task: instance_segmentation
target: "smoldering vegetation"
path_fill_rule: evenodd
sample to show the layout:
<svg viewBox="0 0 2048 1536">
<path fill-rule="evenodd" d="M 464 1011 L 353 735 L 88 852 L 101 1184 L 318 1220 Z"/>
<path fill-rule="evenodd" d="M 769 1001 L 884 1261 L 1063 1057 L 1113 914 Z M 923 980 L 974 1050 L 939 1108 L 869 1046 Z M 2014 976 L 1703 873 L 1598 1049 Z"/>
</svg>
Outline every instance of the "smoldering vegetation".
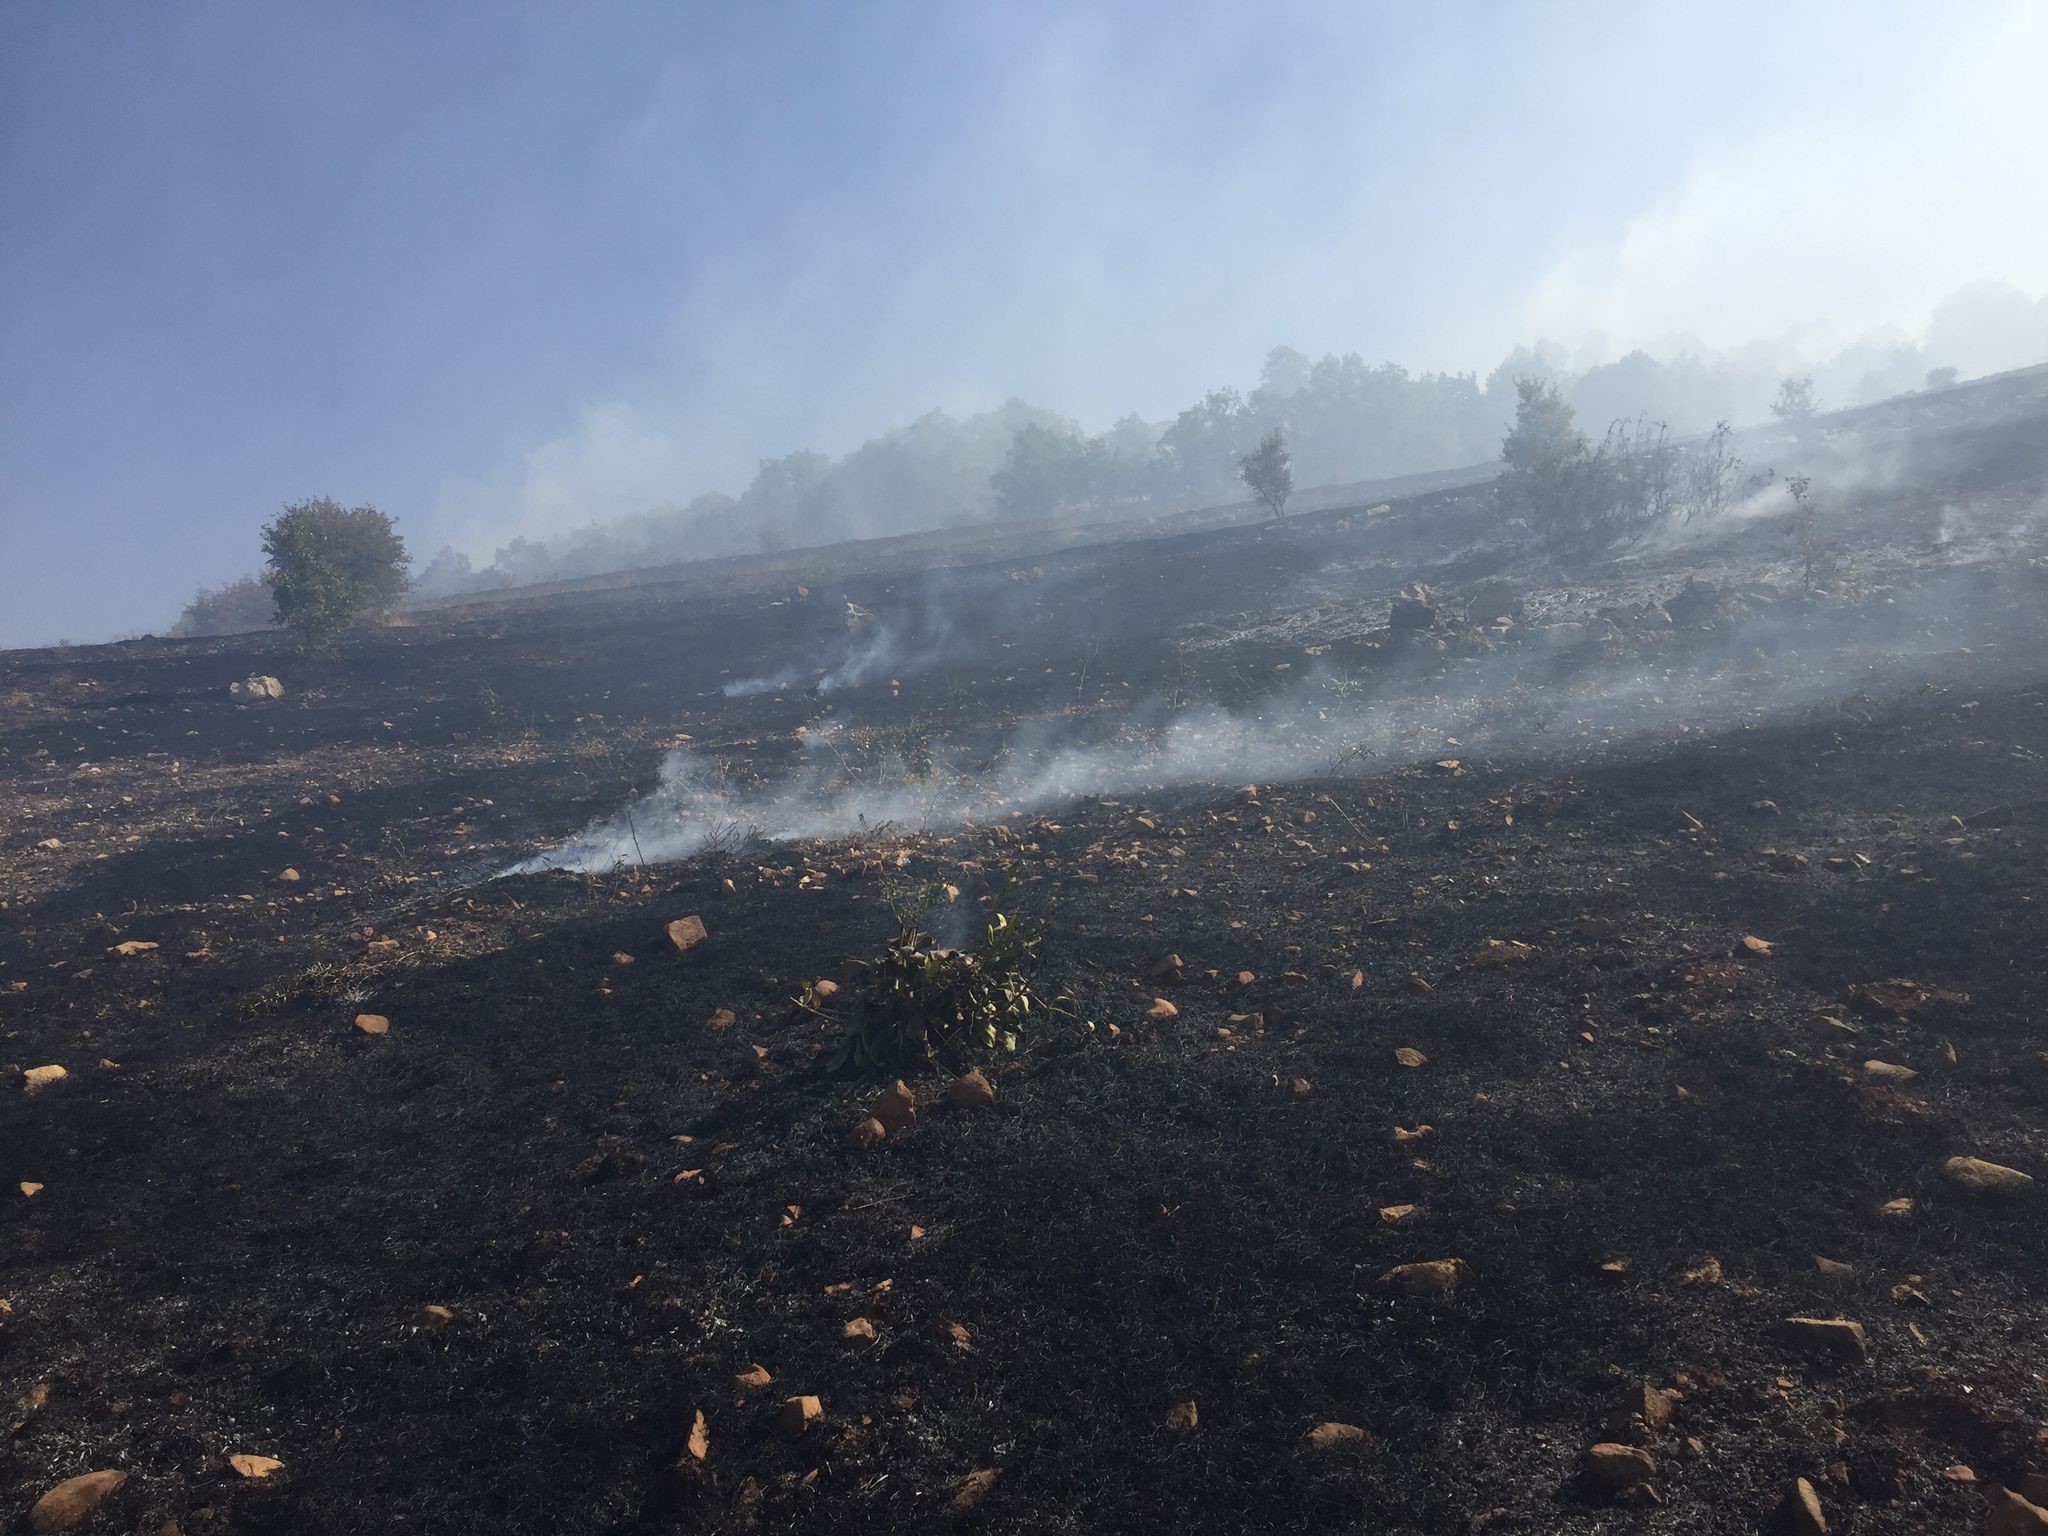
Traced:
<svg viewBox="0 0 2048 1536">
<path fill-rule="evenodd" d="M 1679 734 L 1748 730 L 1785 717 L 1880 710 L 1883 698 L 1964 671 L 1987 682 L 2040 662 L 2046 464 L 2025 416 L 1988 411 L 1932 437 L 1878 419 L 1857 432 L 1755 434 L 1686 448 L 1718 453 L 1725 482 L 1710 499 L 1647 526 L 1618 559 L 1507 520 L 1486 493 L 1385 520 L 1347 513 L 1258 537 L 1294 543 L 1298 572 L 1235 616 L 1186 615 L 1163 636 L 1164 652 L 1223 682 L 1214 689 L 1089 687 L 1086 668 L 1133 637 L 1083 642 L 1073 629 L 1090 600 L 1009 570 L 928 573 L 874 615 L 857 608 L 844 634 L 811 627 L 812 662 L 780 665 L 778 687 L 806 686 L 812 707 L 785 775 L 735 782 L 704 752 L 677 751 L 630 807 L 514 872 L 665 862 L 751 842 L 843 837 L 887 827 L 928 830 L 1050 810 L 1075 799 L 1383 772 L 1423 762 L 1455 774 L 1464 760 L 1648 752 Z M 1079 677 L 1074 689 L 1000 724 L 960 701 L 959 674 L 1036 666 Z M 1973 456 L 2022 453 L 2020 479 L 1975 496 L 1955 490 Z M 903 698 L 940 671 L 955 673 L 954 705 L 906 715 Z M 1745 467 L 1742 456 L 1777 452 L 1797 473 Z M 731 698 L 766 691 L 762 679 L 724 685 Z"/>
</svg>

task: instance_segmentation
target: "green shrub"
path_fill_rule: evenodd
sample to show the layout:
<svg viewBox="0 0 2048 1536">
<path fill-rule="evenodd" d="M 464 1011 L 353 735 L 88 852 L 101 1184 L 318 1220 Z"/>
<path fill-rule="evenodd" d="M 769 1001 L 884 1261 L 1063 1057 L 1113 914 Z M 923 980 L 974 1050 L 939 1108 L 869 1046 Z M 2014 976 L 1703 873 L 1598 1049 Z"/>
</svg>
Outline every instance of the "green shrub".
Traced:
<svg viewBox="0 0 2048 1536">
<path fill-rule="evenodd" d="M 275 598 L 276 621 L 292 629 L 304 648 L 328 650 L 356 620 L 387 615 L 407 589 L 410 557 L 389 516 L 369 506 L 346 508 L 325 497 L 292 505 L 263 530 L 263 546 L 269 561 L 266 576 Z"/>
</svg>

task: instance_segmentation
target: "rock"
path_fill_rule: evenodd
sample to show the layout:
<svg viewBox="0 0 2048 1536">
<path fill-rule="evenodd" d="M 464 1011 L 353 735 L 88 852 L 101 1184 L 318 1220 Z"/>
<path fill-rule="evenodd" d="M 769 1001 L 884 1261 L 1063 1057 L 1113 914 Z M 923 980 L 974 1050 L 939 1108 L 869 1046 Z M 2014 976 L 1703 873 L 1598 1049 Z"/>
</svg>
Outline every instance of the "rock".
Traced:
<svg viewBox="0 0 2048 1536">
<path fill-rule="evenodd" d="M 848 1144 L 857 1150 L 868 1150 L 883 1140 L 887 1133 L 886 1127 L 877 1119 L 871 1116 L 858 1123 L 848 1134 Z"/>
<path fill-rule="evenodd" d="M 275 1458 L 254 1454 L 238 1453 L 227 1456 L 228 1465 L 242 1478 L 252 1480 L 267 1479 L 283 1469 L 283 1463 Z"/>
<path fill-rule="evenodd" d="M 713 1029 L 723 1029 L 728 1028 L 736 1022 L 736 1015 L 731 1009 L 721 1007 L 713 1012 L 706 1020 L 706 1027 Z"/>
<path fill-rule="evenodd" d="M 684 1453 L 690 1461 L 701 1463 L 707 1460 L 710 1445 L 706 1415 L 701 1409 L 695 1411 L 691 1428 L 685 1442 Z"/>
<path fill-rule="evenodd" d="M 454 1315 L 451 1309 L 444 1305 L 429 1304 L 420 1308 L 413 1317 L 413 1326 L 418 1329 L 429 1330 L 444 1327 L 452 1322 Z"/>
<path fill-rule="evenodd" d="M 798 1395 L 787 1398 L 778 1414 L 778 1424 L 788 1434 L 801 1434 L 817 1422 L 822 1416 L 822 1404 L 820 1398 L 814 1395 Z"/>
<path fill-rule="evenodd" d="M 128 1473 L 118 1470 L 105 1470 L 74 1477 L 58 1484 L 43 1494 L 30 1511 L 30 1526 L 38 1536 L 75 1529 L 90 1517 L 99 1504 L 127 1481 Z"/>
<path fill-rule="evenodd" d="M 1434 595 L 1429 587 L 1419 582 L 1399 589 L 1392 602 L 1389 618 L 1389 627 L 1394 630 L 1422 630 L 1434 627 L 1438 618 Z"/>
<path fill-rule="evenodd" d="M 707 931 L 701 918 L 694 914 L 671 922 L 667 926 L 667 934 L 678 951 L 687 951 L 707 938 Z"/>
<path fill-rule="evenodd" d="M 231 697 L 244 701 L 258 702 L 278 699 L 283 696 L 284 690 L 278 678 L 266 675 L 253 675 L 243 681 L 231 683 L 228 690 Z"/>
<path fill-rule="evenodd" d="M 860 629 L 874 622 L 876 615 L 871 611 L 849 600 L 846 604 L 846 627 L 850 630 Z"/>
<path fill-rule="evenodd" d="M 862 1344 L 873 1342 L 876 1336 L 874 1325 L 865 1317 L 857 1317 L 847 1321 L 842 1328 L 842 1339 L 847 1343 Z"/>
<path fill-rule="evenodd" d="M 1199 1426 L 1199 1417 L 1197 1405 L 1192 1399 L 1173 1404 L 1170 1408 L 1167 1417 L 1168 1428 L 1178 1431 L 1191 1431 Z"/>
<path fill-rule="evenodd" d="M 51 1064 L 28 1069 L 23 1074 L 23 1086 L 25 1094 L 33 1095 L 68 1077 L 68 1071 L 60 1064 Z"/>
<path fill-rule="evenodd" d="M 1863 1062 L 1863 1070 L 1869 1076 L 1880 1080 L 1902 1085 L 1918 1078 L 1919 1072 L 1909 1067 L 1880 1060 L 1873 1059 Z"/>
<path fill-rule="evenodd" d="M 1822 1275 L 1830 1278 L 1843 1279 L 1852 1278 L 1855 1272 L 1852 1265 L 1817 1255 L 1814 1260 L 1817 1271 Z"/>
<path fill-rule="evenodd" d="M 1826 1536 L 1828 1525 L 1813 1484 L 1801 1477 L 1787 1491 L 1772 1516 L 1769 1527 L 1774 1536 Z"/>
<path fill-rule="evenodd" d="M 1382 1274 L 1379 1282 L 1382 1287 L 1405 1295 L 1430 1299 L 1445 1299 L 1454 1294 L 1458 1287 L 1472 1278 L 1472 1269 L 1463 1259 L 1445 1259 L 1399 1265 Z"/>
<path fill-rule="evenodd" d="M 952 1510 L 961 1513 L 970 1512 L 981 1504 L 996 1485 L 999 1475 L 999 1469 L 985 1468 L 970 1472 L 963 1480 L 951 1502 Z"/>
<path fill-rule="evenodd" d="M 1145 1016 L 1149 1021 L 1165 1021 L 1178 1017 L 1179 1009 L 1170 1001 L 1163 998 L 1156 998 L 1147 1010 Z"/>
<path fill-rule="evenodd" d="M 1349 1446 L 1361 1446 L 1370 1438 L 1362 1427 L 1340 1422 L 1330 1421 L 1319 1424 L 1309 1431 L 1305 1438 L 1309 1447 L 1319 1450 L 1326 1450 Z"/>
<path fill-rule="evenodd" d="M 2032 1176 L 2015 1169 L 1973 1157 L 1950 1157 L 1943 1165 L 1943 1173 L 1953 1183 L 1972 1192 L 1992 1195 L 2015 1196 L 2029 1194 L 2036 1184 Z"/>
<path fill-rule="evenodd" d="M 299 883 L 302 879 L 300 872 L 294 867 L 287 867 L 279 873 L 278 880 L 283 883 Z"/>
<path fill-rule="evenodd" d="M 1625 1389 L 1607 1418 L 1606 1431 L 1617 1441 L 1653 1439 L 1670 1424 L 1676 1401 L 1674 1395 L 1647 1383 L 1634 1383 Z"/>
<path fill-rule="evenodd" d="M 1307 1097 L 1312 1091 L 1312 1083 L 1304 1077 L 1296 1077 L 1291 1080 L 1290 1087 L 1291 1094 L 1296 1097 Z"/>
<path fill-rule="evenodd" d="M 159 948 L 157 942 L 130 940 L 114 945 L 111 952 L 122 958 L 128 958 L 152 952 Z"/>
<path fill-rule="evenodd" d="M 1403 1068 L 1419 1068 L 1427 1064 L 1427 1057 L 1420 1051 L 1414 1048 L 1405 1046 L 1396 1049 L 1394 1054 L 1397 1062 Z"/>
<path fill-rule="evenodd" d="M 366 1013 L 355 1016 L 354 1027 L 365 1035 L 380 1036 L 388 1034 L 391 1026 L 388 1017 Z"/>
<path fill-rule="evenodd" d="M 1536 952 L 1535 947 L 1519 940 L 1506 940 L 1489 939 L 1471 958 L 1471 964 L 1476 967 L 1487 967 L 1524 961 L 1533 957 Z"/>
<path fill-rule="evenodd" d="M 1400 1203 L 1381 1207 L 1378 1212 L 1381 1222 L 1388 1224 L 1398 1224 L 1412 1219 L 1420 1208 L 1415 1203 Z"/>
<path fill-rule="evenodd" d="M 1588 1482 L 1605 1492 L 1615 1493 L 1648 1481 L 1657 1474 L 1657 1462 L 1643 1450 L 1616 1442 L 1601 1442 L 1590 1447 L 1584 1457 L 1584 1471 Z"/>
<path fill-rule="evenodd" d="M 894 1134 L 913 1126 L 917 1117 L 915 1093 L 899 1078 L 880 1094 L 871 1109 L 871 1117 L 880 1122 L 886 1131 Z"/>
<path fill-rule="evenodd" d="M 973 1068 L 953 1080 L 948 1089 L 948 1100 L 955 1108 L 964 1109 L 989 1105 L 995 1101 L 995 1090 L 980 1068 Z"/>
<path fill-rule="evenodd" d="M 1768 941 L 1753 935 L 1745 935 L 1740 939 L 1738 952 L 1759 957 L 1767 957 L 1773 954 L 1777 945 L 1772 941 Z"/>
<path fill-rule="evenodd" d="M 1782 1328 L 1787 1341 L 1804 1350 L 1827 1355 L 1843 1363 L 1859 1363 L 1868 1357 L 1867 1333 L 1859 1322 L 1843 1319 L 1827 1319 L 1795 1316 L 1785 1319 Z"/>
<path fill-rule="evenodd" d="M 2017 1493 L 2000 1487 L 1991 1491 L 1984 1529 L 1985 1536 L 2048 1536 L 2048 1510 Z"/>
<path fill-rule="evenodd" d="M 23 1198 L 34 1198 L 44 1190 L 46 1184 L 36 1181 L 20 1181 L 17 1187 Z"/>
<path fill-rule="evenodd" d="M 773 1377 L 764 1367 L 758 1364 L 746 1366 L 734 1376 L 734 1389 L 742 1394 L 763 1390 L 773 1383 Z"/>
</svg>

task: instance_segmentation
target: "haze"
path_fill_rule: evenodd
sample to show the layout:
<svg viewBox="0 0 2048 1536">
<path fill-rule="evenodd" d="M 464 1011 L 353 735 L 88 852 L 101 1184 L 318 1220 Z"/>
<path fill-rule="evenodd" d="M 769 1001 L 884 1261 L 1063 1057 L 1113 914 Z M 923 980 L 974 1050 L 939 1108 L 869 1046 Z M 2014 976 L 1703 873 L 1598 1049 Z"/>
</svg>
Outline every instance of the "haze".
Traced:
<svg viewBox="0 0 2048 1536">
<path fill-rule="evenodd" d="M 1974 375 L 2048 357 L 2048 197 L 2042 184 L 2048 9 L 2016 4 L 1583 8 L 1438 6 L 1424 14 L 1336 5 L 561 7 L 7 6 L 0 30 L 0 646 L 162 630 L 194 587 L 257 568 L 256 528 L 285 501 L 325 493 L 392 512 L 421 561 L 446 542 L 475 552 L 744 485 L 760 458 L 804 447 L 836 453 L 936 406 L 966 414 L 1018 397 L 1102 429 L 1127 412 L 1165 420 L 1212 386 L 1250 387 L 1272 345 L 1486 374 L 1515 343 L 1555 338 L 1583 365 L 1644 346 L 1661 356 L 1765 346 L 1771 357 L 1821 359 L 1864 337 L 1923 338 L 1949 295 L 1988 280 L 2015 288 L 1982 326 L 1952 304 L 1940 362 Z"/>
</svg>

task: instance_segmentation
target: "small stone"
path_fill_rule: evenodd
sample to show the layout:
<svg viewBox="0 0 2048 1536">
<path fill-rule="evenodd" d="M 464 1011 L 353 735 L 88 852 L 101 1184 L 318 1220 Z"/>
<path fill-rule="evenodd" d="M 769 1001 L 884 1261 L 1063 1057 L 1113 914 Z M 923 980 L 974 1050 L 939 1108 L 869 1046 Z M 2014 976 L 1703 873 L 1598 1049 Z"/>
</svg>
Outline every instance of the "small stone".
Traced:
<svg viewBox="0 0 2048 1536">
<path fill-rule="evenodd" d="M 33 1181 L 20 1181 L 17 1187 L 23 1198 L 33 1198 L 43 1191 L 45 1187 L 44 1183 Z"/>
<path fill-rule="evenodd" d="M 128 940 L 113 946 L 112 952 L 120 957 L 128 958 L 152 952 L 160 947 L 155 941 Z"/>
<path fill-rule="evenodd" d="M 1411 1202 L 1380 1207 L 1378 1213 L 1382 1222 L 1389 1224 L 1398 1224 L 1413 1218 L 1419 1210 L 1419 1206 Z"/>
<path fill-rule="evenodd" d="M 1290 1093 L 1296 1097 L 1306 1097 L 1312 1092 L 1312 1085 L 1308 1079 L 1301 1077 L 1294 1077 L 1290 1084 Z"/>
<path fill-rule="evenodd" d="M 1752 935 L 1746 935 L 1741 938 L 1739 945 L 1740 952 L 1759 957 L 1768 957 L 1774 953 L 1777 944 Z"/>
<path fill-rule="evenodd" d="M 701 1463 L 707 1460 L 710 1444 L 706 1414 L 700 1409 L 695 1411 L 691 1428 L 685 1442 L 685 1455 L 694 1462 Z"/>
<path fill-rule="evenodd" d="M 849 1343 L 863 1344 L 875 1341 L 876 1331 L 872 1322 L 863 1317 L 857 1317 L 847 1321 L 842 1328 L 842 1339 Z"/>
<path fill-rule="evenodd" d="M 1674 1395 L 1647 1383 L 1634 1383 L 1625 1389 L 1608 1417 L 1607 1430 L 1615 1440 L 1633 1440 L 1641 1438 L 1654 1438 L 1670 1424 L 1676 1401 Z"/>
<path fill-rule="evenodd" d="M 887 1129 L 880 1120 L 870 1116 L 857 1124 L 849 1133 L 848 1144 L 857 1150 L 868 1150 L 882 1141 L 887 1136 Z"/>
<path fill-rule="evenodd" d="M 995 1090 L 980 1068 L 973 1068 L 953 1080 L 948 1089 L 948 1100 L 955 1108 L 964 1109 L 989 1105 L 995 1101 Z"/>
<path fill-rule="evenodd" d="M 787 1398 L 778 1414 L 778 1425 L 788 1434 L 801 1434 L 822 1417 L 822 1404 L 820 1398 L 814 1395 L 798 1395 Z"/>
<path fill-rule="evenodd" d="M 1191 1431 L 1199 1426 L 1199 1416 L 1197 1406 L 1193 1399 L 1174 1403 L 1170 1408 L 1167 1417 L 1168 1428 L 1178 1431 Z"/>
<path fill-rule="evenodd" d="M 2048 1510 L 2015 1492 L 2001 1488 L 1992 1490 L 1984 1528 L 1985 1536 L 2048 1536 Z"/>
<path fill-rule="evenodd" d="M 375 1036 L 387 1035 L 390 1029 L 390 1020 L 384 1016 L 366 1013 L 357 1015 L 354 1021 L 354 1027 L 363 1034 Z"/>
<path fill-rule="evenodd" d="M 1698 1265 L 1684 1271 L 1681 1277 L 1682 1283 L 1690 1285 L 1717 1286 L 1723 1282 L 1723 1268 L 1717 1257 L 1710 1255 Z"/>
<path fill-rule="evenodd" d="M 842 989 L 837 981 L 821 978 L 809 984 L 811 995 L 814 1000 L 821 1003 L 828 1002 L 835 998 Z"/>
<path fill-rule="evenodd" d="M 1397 1063 L 1404 1068 L 1419 1068 L 1426 1065 L 1428 1058 L 1420 1051 L 1412 1047 L 1405 1046 L 1396 1049 L 1394 1053 Z"/>
<path fill-rule="evenodd" d="M 453 1321 L 454 1315 L 451 1309 L 443 1305 L 429 1304 L 420 1308 L 413 1317 L 413 1327 L 424 1330 L 437 1329 L 448 1325 Z"/>
<path fill-rule="evenodd" d="M 1843 1279 L 1854 1277 L 1854 1267 L 1850 1264 L 1816 1255 L 1814 1261 L 1817 1271 L 1822 1275 L 1830 1278 Z"/>
<path fill-rule="evenodd" d="M 1889 1219 L 1899 1220 L 1912 1217 L 1914 1210 L 1914 1201 L 1909 1197 L 1901 1197 L 1884 1202 L 1880 1208 L 1880 1214 Z"/>
<path fill-rule="evenodd" d="M 1777 1508 L 1770 1523 L 1770 1530 L 1777 1536 L 1826 1536 L 1828 1525 L 1816 1492 L 1811 1482 L 1801 1477 L 1787 1491 Z"/>
<path fill-rule="evenodd" d="M 1399 1265 L 1380 1276 L 1380 1285 L 1404 1295 L 1433 1299 L 1446 1299 L 1472 1277 L 1471 1267 L 1463 1259 L 1445 1259 Z"/>
<path fill-rule="evenodd" d="M 1320 1423 L 1307 1433 L 1306 1442 L 1312 1449 L 1325 1450 L 1348 1446 L 1361 1446 L 1369 1439 L 1367 1432 L 1359 1426 L 1335 1421 Z"/>
<path fill-rule="evenodd" d="M 1920 1073 L 1912 1068 L 1879 1060 L 1873 1059 L 1863 1062 L 1863 1070 L 1869 1076 L 1883 1081 L 1904 1084 L 1916 1080 Z"/>
<path fill-rule="evenodd" d="M 129 1474 L 119 1470 L 105 1470 L 74 1477 L 58 1484 L 42 1495 L 30 1511 L 30 1524 L 37 1536 L 72 1530 L 85 1522 L 101 1502 L 124 1484 Z"/>
<path fill-rule="evenodd" d="M 1606 1492 L 1615 1493 L 1648 1481 L 1657 1474 L 1657 1464 L 1653 1458 L 1638 1448 L 1616 1442 L 1600 1442 L 1591 1446 L 1585 1454 L 1584 1469 L 1589 1482 Z"/>
<path fill-rule="evenodd" d="M 951 1502 L 952 1509 L 959 1513 L 970 1512 L 981 1504 L 996 1485 L 999 1475 L 999 1469 L 985 1468 L 970 1472 L 963 1480 Z"/>
<path fill-rule="evenodd" d="M 728 1028 L 736 1022 L 736 1014 L 730 1009 L 721 1007 L 713 1012 L 706 1021 L 706 1027 L 711 1029 L 720 1030 Z"/>
<path fill-rule="evenodd" d="M 1943 1165 L 1943 1172 L 1951 1182 L 1974 1193 L 2011 1196 L 2031 1193 L 2035 1182 L 2032 1176 L 2015 1169 L 1973 1157 L 1950 1157 Z"/>
<path fill-rule="evenodd" d="M 667 926 L 667 935 L 678 951 L 687 951 L 707 938 L 707 931 L 701 917 L 692 915 L 670 922 Z"/>
<path fill-rule="evenodd" d="M 1176 1005 L 1164 998 L 1155 998 L 1152 1004 L 1147 1010 L 1145 1016 L 1149 1020 L 1161 1022 L 1178 1017 L 1179 1011 Z"/>
<path fill-rule="evenodd" d="M 238 1453 L 230 1455 L 227 1459 L 230 1466 L 239 1476 L 251 1480 L 260 1480 L 268 1478 L 282 1470 L 284 1464 L 276 1458 L 254 1454 Z"/>
<path fill-rule="evenodd" d="M 278 876 L 279 881 L 283 883 L 299 883 L 303 877 L 296 868 L 286 867 Z"/>
<path fill-rule="evenodd" d="M 761 1390 L 772 1384 L 773 1378 L 766 1368 L 758 1364 L 746 1366 L 734 1376 L 734 1389 L 743 1394 Z"/>
<path fill-rule="evenodd" d="M 26 1070 L 23 1074 L 23 1086 L 25 1094 L 33 1095 L 68 1077 L 68 1072 L 62 1065 L 52 1064 Z"/>
<path fill-rule="evenodd" d="M 1825 1354 L 1843 1363 L 1859 1363 L 1868 1357 L 1868 1342 L 1866 1332 L 1860 1323 L 1844 1319 L 1828 1319 L 1796 1316 L 1785 1319 L 1783 1329 L 1788 1341 L 1803 1349 Z"/>
<path fill-rule="evenodd" d="M 871 1109 L 871 1117 L 880 1122 L 887 1132 L 896 1133 L 911 1127 L 917 1119 L 916 1096 L 904 1081 L 898 1079 L 880 1094 Z"/>
</svg>

